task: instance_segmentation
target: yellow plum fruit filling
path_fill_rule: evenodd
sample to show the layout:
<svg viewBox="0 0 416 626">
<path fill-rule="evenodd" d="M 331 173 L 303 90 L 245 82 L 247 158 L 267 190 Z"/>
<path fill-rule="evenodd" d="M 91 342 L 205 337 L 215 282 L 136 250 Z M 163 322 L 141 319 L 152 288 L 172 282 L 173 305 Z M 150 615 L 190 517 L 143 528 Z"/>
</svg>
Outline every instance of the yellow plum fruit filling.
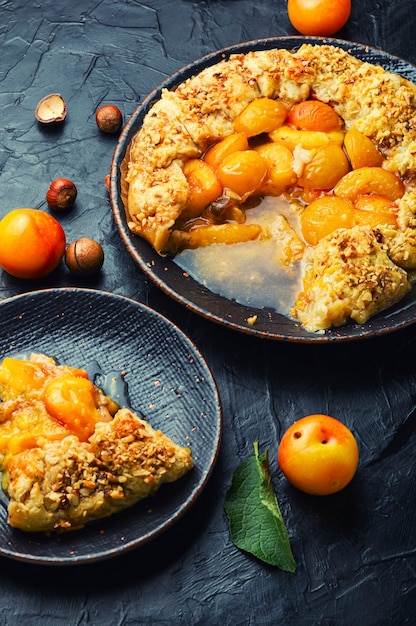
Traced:
<svg viewBox="0 0 416 626">
<path fill-rule="evenodd" d="M 315 99 L 306 100 L 288 108 L 282 102 L 268 98 L 260 98 L 251 102 L 234 121 L 234 132 L 223 139 L 209 146 L 201 157 L 186 160 L 183 166 L 183 173 L 188 184 L 188 194 L 186 204 L 171 233 L 167 249 L 174 253 L 186 248 L 193 249 L 217 243 L 235 244 L 269 237 L 270 233 L 261 224 L 246 226 L 247 210 L 261 202 L 261 198 L 281 196 L 298 201 L 297 212 L 300 217 L 300 230 L 297 234 L 309 245 L 315 246 L 321 238 L 339 228 L 349 228 L 358 224 L 374 227 L 389 224 L 397 227 L 397 201 L 405 192 L 404 183 L 397 175 L 383 168 L 384 158 L 371 139 L 353 127 L 347 131 L 342 119 L 330 105 Z"/>
<path fill-rule="evenodd" d="M 109 421 L 117 410 L 118 406 L 90 381 L 85 370 L 59 365 L 51 358 L 38 354 L 31 354 L 28 359 L 5 357 L 0 366 L 0 460 L 29 448 L 40 447 L 51 441 L 58 441 L 71 434 L 77 436 L 80 441 L 85 441 L 93 432 L 98 421 Z"/>
</svg>

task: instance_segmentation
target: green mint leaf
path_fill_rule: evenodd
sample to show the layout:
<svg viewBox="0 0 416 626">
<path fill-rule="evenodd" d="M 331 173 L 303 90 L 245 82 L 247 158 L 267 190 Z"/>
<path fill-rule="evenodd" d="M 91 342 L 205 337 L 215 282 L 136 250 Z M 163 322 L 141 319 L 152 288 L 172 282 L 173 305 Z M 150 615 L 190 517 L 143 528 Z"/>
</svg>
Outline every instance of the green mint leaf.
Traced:
<svg viewBox="0 0 416 626">
<path fill-rule="evenodd" d="M 293 556 L 287 532 L 271 482 L 269 469 L 268 450 L 259 456 L 257 441 L 254 445 L 254 456 L 241 463 L 234 471 L 231 485 L 226 495 L 225 508 L 228 517 L 232 541 L 237 547 L 252 554 L 261 560 L 282 570 L 294 573 L 296 569 L 296 563 Z"/>
</svg>

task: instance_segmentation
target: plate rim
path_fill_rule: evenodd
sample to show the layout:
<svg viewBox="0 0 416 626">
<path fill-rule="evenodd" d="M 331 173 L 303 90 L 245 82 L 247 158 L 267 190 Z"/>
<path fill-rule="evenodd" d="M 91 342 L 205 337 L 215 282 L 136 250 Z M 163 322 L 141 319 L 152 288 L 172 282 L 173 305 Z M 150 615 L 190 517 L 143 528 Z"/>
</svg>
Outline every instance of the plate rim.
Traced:
<svg viewBox="0 0 416 626">
<path fill-rule="evenodd" d="M 143 535 L 120 545 L 115 542 L 115 546 L 105 548 L 97 553 L 90 549 L 83 554 L 68 554 L 61 556 L 52 556 L 26 553 L 21 550 L 10 548 L 10 537 L 8 541 L 9 546 L 0 545 L 0 556 L 16 561 L 51 566 L 69 566 L 102 561 L 117 557 L 156 540 L 182 518 L 192 507 L 205 489 L 215 467 L 220 453 L 223 431 L 223 409 L 218 387 L 211 368 L 200 350 L 190 337 L 178 326 L 164 315 L 146 304 L 129 297 L 99 289 L 69 286 L 67 287 L 45 288 L 14 295 L 0 300 L 0 315 L 4 308 L 18 306 L 20 302 L 31 302 L 39 297 L 44 298 L 44 306 L 53 293 L 58 299 L 63 294 L 70 297 L 86 295 L 101 302 L 110 300 L 121 304 L 126 303 L 135 310 L 144 311 L 154 319 L 161 320 L 165 327 L 175 331 L 176 336 L 180 338 L 183 345 L 190 349 L 193 356 L 198 358 L 199 362 L 209 380 L 209 385 L 215 399 L 215 406 L 213 411 L 216 435 L 212 441 L 211 455 L 207 466 L 203 466 L 200 477 L 188 492 L 185 499 L 164 522 L 159 522 L 155 529 L 151 529 Z M 35 546 L 38 533 L 24 533 L 28 538 L 28 544 L 32 539 Z M 11 529 L 19 534 L 23 532 L 16 529 Z M 132 508 L 123 510 L 127 514 Z M 100 521 L 108 521 L 111 517 Z M 85 528 L 92 527 L 87 524 Z M 89 545 L 94 545 L 92 540 Z"/>
<path fill-rule="evenodd" d="M 122 241 L 130 255 L 144 274 L 164 293 L 177 302 L 206 319 L 238 332 L 264 339 L 313 345 L 318 344 L 323 345 L 369 339 L 394 332 L 416 323 L 416 311 L 412 316 L 393 324 L 389 323 L 394 314 L 407 309 L 416 303 L 408 303 L 406 297 L 385 311 L 381 311 L 364 324 L 351 323 L 330 329 L 322 333 L 311 333 L 301 328 L 300 323 L 290 319 L 274 311 L 245 306 L 210 291 L 191 277 L 186 275 L 185 280 L 200 289 L 198 295 L 203 302 L 211 296 L 218 302 L 232 308 L 233 312 L 228 315 L 222 315 L 215 311 L 209 310 L 202 304 L 177 291 L 167 280 L 167 273 L 158 275 L 155 269 L 161 257 L 151 250 L 151 246 L 132 233 L 128 228 L 123 204 L 120 195 L 119 169 L 128 145 L 128 141 L 140 125 L 138 118 L 143 117 L 152 105 L 160 96 L 162 89 L 174 87 L 205 67 L 233 54 L 254 49 L 268 49 L 280 46 L 294 49 L 306 43 L 337 46 L 349 52 L 368 52 L 402 63 L 416 71 L 416 67 L 406 60 L 370 45 L 357 42 L 329 37 L 289 36 L 291 35 L 251 40 L 228 46 L 207 54 L 185 65 L 155 86 L 138 105 L 129 118 L 122 131 L 113 154 L 110 172 L 110 200 L 113 217 Z M 274 320 L 288 330 L 277 332 L 268 328 L 259 328 L 258 321 L 252 325 L 247 322 L 247 318 L 260 313 L 266 325 L 268 317 L 271 325 Z M 176 266 L 175 274 L 184 273 L 171 259 L 163 258 L 167 269 Z M 143 247 L 153 259 L 147 261 L 137 249 L 136 245 Z M 235 321 L 231 318 L 235 310 L 242 317 L 242 321 Z M 379 320 L 383 317 L 387 318 L 384 326 Z"/>
</svg>

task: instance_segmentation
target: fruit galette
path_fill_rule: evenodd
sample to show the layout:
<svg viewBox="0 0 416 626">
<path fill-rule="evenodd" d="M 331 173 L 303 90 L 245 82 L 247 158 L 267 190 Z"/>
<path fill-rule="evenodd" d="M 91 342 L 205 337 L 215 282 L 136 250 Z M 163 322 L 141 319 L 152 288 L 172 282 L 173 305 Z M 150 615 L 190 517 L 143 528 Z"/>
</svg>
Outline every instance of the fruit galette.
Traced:
<svg viewBox="0 0 416 626">
<path fill-rule="evenodd" d="M 146 239 L 162 255 L 213 245 L 274 241 L 285 253 L 272 256 L 269 262 L 301 266 L 301 287 L 286 313 L 309 331 L 320 331 L 352 321 L 363 323 L 376 313 L 398 301 L 411 288 L 411 272 L 416 268 L 416 86 L 403 78 L 361 60 L 334 46 L 305 44 L 297 51 L 276 49 L 237 54 L 207 68 L 171 90 L 163 90 L 160 100 L 151 107 L 130 145 L 126 161 L 126 212 L 130 231 Z M 265 199 L 276 198 L 276 222 L 264 224 L 247 219 L 252 208 Z M 291 209 L 291 216 L 280 214 L 282 198 Z"/>
</svg>

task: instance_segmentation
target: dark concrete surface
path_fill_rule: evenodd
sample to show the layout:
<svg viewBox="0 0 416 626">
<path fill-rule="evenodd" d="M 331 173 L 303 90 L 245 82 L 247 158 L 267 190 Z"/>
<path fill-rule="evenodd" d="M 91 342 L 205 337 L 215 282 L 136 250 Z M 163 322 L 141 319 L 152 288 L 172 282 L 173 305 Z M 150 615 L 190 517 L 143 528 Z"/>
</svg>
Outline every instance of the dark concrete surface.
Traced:
<svg viewBox="0 0 416 626">
<path fill-rule="evenodd" d="M 285 0 L 152 0 L 50 1 L 0 0 L 0 216 L 17 207 L 47 208 L 44 198 L 50 181 L 60 175 L 71 179 L 79 186 L 75 209 L 60 217 L 69 241 L 87 235 L 103 243 L 106 261 L 99 277 L 86 281 L 72 277 L 64 267 L 45 280 L 30 284 L 0 273 L 0 298 L 5 298 L 34 289 L 73 285 L 100 289 L 127 296 L 150 305 L 180 326 L 199 347 L 216 379 L 223 406 L 224 430 L 220 455 L 208 485 L 191 510 L 162 537 L 123 556 L 89 565 L 52 567 L 0 557 L 0 625 L 41 624 L 45 626 L 71 625 L 129 626 L 135 624 L 290 626 L 399 626 L 416 623 L 415 570 L 415 440 L 413 410 L 416 399 L 415 337 L 413 327 L 376 339 L 331 346 L 294 345 L 249 337 L 205 320 L 168 298 L 139 271 L 125 248 L 115 227 L 103 179 L 109 171 L 116 138 L 99 133 L 94 121 L 95 109 L 104 102 L 118 105 L 127 119 L 144 97 L 166 77 L 196 59 L 219 48 L 254 39 L 297 34 L 288 22 Z M 270 450 L 272 479 L 286 523 L 298 569 L 290 575 L 262 564 L 233 546 L 222 504 L 235 467 L 252 453 L 253 441 Z M 276 454 L 280 436 L 293 420 L 314 412 L 328 413 L 345 422 L 355 433 L 362 453 L 359 471 L 349 487 L 334 497 L 314 499 L 292 489 L 277 470 Z M 352 17 L 336 37 L 374 46 L 416 65 L 414 0 L 353 1 Z M 47 130 L 36 123 L 33 112 L 41 96 L 60 91 L 69 105 L 65 125 Z"/>
</svg>

